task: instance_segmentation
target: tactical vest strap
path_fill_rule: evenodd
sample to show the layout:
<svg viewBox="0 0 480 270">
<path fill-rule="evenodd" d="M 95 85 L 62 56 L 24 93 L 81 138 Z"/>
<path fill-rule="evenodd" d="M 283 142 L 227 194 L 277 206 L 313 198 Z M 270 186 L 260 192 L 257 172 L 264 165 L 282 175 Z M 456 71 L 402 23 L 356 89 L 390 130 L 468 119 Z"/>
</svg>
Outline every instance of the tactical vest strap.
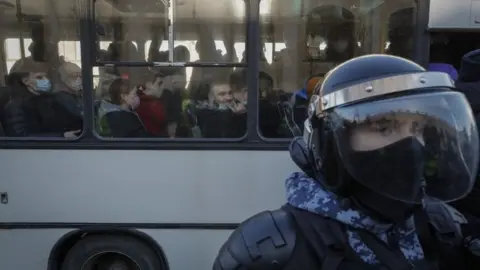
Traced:
<svg viewBox="0 0 480 270">
<path fill-rule="evenodd" d="M 323 261 L 321 270 L 337 270 L 347 254 L 345 248 L 349 245 L 341 239 L 346 239 L 344 230 L 342 230 L 341 226 L 338 222 L 318 216 L 312 216 L 312 214 L 302 210 L 293 207 L 287 204 L 283 208 L 291 213 L 295 220 L 297 225 L 302 232 L 306 239 L 308 244 L 314 251 L 320 261 Z M 322 240 L 318 242 L 318 236 Z M 304 222 L 308 220 L 313 222 Z M 312 221 L 312 217 L 316 219 Z"/>
<path fill-rule="evenodd" d="M 438 261 L 438 257 L 437 246 L 438 242 L 434 239 L 430 225 L 430 220 L 427 212 L 421 209 L 414 214 L 415 224 L 416 229 L 419 239 L 421 245 L 424 253 L 425 259 L 432 269 L 436 269 L 438 267 L 437 263 Z"/>
<path fill-rule="evenodd" d="M 356 230 L 357 233 L 364 244 L 372 250 L 378 260 L 390 270 L 409 270 L 415 267 L 405 258 L 403 254 L 399 248 L 395 248 L 395 250 L 390 249 L 387 245 L 379 240 L 378 237 L 366 231 L 362 230 Z"/>
</svg>

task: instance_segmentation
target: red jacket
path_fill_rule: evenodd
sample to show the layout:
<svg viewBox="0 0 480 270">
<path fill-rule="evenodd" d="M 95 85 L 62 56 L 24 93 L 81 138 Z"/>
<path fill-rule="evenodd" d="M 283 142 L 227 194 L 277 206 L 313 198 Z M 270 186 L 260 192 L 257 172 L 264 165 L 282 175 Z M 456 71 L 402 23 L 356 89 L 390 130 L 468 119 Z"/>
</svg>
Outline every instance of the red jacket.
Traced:
<svg viewBox="0 0 480 270">
<path fill-rule="evenodd" d="M 160 136 L 164 137 L 168 136 L 167 133 L 167 120 L 166 115 L 165 108 L 161 101 L 158 98 L 141 93 L 139 95 L 140 99 L 140 103 L 136 111 L 148 132 L 156 136 Z"/>
</svg>

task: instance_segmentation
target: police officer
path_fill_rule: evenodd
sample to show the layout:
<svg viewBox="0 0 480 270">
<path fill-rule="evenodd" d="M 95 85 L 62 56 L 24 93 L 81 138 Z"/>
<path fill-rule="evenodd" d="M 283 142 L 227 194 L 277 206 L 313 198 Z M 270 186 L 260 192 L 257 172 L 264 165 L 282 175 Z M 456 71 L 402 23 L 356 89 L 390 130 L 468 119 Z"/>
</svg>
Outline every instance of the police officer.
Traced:
<svg viewBox="0 0 480 270">
<path fill-rule="evenodd" d="M 309 270 L 328 269 L 478 269 L 480 262 L 474 254 L 478 244 L 474 229 L 463 215 L 445 203 L 463 197 L 471 190 L 478 163 L 479 147 L 476 125 L 470 108 L 463 94 L 452 91 L 453 83 L 447 74 L 426 71 L 418 65 L 406 59 L 388 55 L 369 55 L 352 59 L 340 65 L 330 72 L 311 98 L 303 138 L 293 140 L 290 148 L 294 160 L 304 172 L 292 174 L 286 181 L 286 195 L 288 202 L 278 210 L 262 212 L 248 219 L 239 226 L 221 248 L 212 269 L 255 269 Z M 464 228 L 469 228 L 468 235 L 462 234 Z"/>
</svg>

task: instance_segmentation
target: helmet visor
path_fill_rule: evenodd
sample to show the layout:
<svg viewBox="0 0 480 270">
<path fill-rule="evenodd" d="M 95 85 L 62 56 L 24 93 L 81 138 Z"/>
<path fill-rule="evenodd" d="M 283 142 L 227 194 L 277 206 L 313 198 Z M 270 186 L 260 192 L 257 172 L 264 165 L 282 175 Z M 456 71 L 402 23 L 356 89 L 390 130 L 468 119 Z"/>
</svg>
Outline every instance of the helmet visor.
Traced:
<svg viewBox="0 0 480 270">
<path fill-rule="evenodd" d="M 376 192 L 397 200 L 412 203 L 422 203 L 424 199 L 433 197 L 441 201 L 451 201 L 465 196 L 472 188 L 478 165 L 478 139 L 477 128 L 470 107 L 463 94 L 452 92 L 424 93 L 335 108 L 328 114 L 327 119 L 331 125 L 339 154 L 346 169 L 355 180 Z"/>
</svg>

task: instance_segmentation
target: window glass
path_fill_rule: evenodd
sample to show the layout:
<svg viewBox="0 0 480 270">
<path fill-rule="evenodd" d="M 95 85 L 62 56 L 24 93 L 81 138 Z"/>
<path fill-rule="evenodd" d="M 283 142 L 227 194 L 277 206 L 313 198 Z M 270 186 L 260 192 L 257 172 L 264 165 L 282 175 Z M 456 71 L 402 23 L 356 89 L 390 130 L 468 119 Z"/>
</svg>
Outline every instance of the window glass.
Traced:
<svg viewBox="0 0 480 270">
<path fill-rule="evenodd" d="M 176 47 L 182 47 L 186 48 L 186 52 L 188 52 L 189 56 L 189 62 L 195 62 L 199 60 L 199 55 L 195 49 L 196 44 L 197 40 L 182 40 L 175 43 Z M 163 57 L 162 61 L 168 61 L 168 40 L 163 40 L 159 49 L 160 53 Z M 226 56 L 227 51 L 224 44 L 222 40 L 215 40 L 216 50 L 220 50 L 221 54 Z M 193 67 L 186 67 L 186 73 L 187 87 L 189 86 L 193 70 Z M 150 47 L 153 41 L 149 40 L 145 44 L 145 59 L 148 60 L 149 55 Z"/>
<path fill-rule="evenodd" d="M 20 60 L 22 58 L 21 51 L 20 38 L 7 38 L 5 41 L 5 52 L 6 58 L 7 70 L 10 71 L 16 61 Z M 32 39 L 28 38 L 24 38 L 23 40 L 24 44 L 24 56 L 27 57 L 31 55 L 30 51 L 28 49 L 32 42 Z"/>
<path fill-rule="evenodd" d="M 266 138 L 285 138 L 302 135 L 308 100 L 307 90 L 311 90 L 322 81 L 325 74 L 335 66 L 356 56 L 374 53 L 388 53 L 409 58 L 413 55 L 412 43 L 415 26 L 415 0 L 360 1 L 338 1 L 333 5 L 331 1 L 295 1 L 295 5 L 285 0 L 279 0 L 270 6 L 270 14 L 266 13 L 261 17 L 262 29 L 271 29 L 263 39 L 272 41 L 263 44 L 263 60 L 260 65 L 260 88 L 261 93 L 259 119 L 260 133 Z"/>
<path fill-rule="evenodd" d="M 108 88 L 103 88 L 95 107 L 95 125 L 97 133 L 103 137 L 112 138 L 221 138 L 230 139 L 242 137 L 246 132 L 246 84 L 243 76 L 238 76 L 229 68 L 194 68 L 192 78 L 201 78 L 197 80 L 191 80 L 187 87 L 186 70 L 183 68 L 166 68 L 144 69 L 140 67 L 131 67 L 118 71 L 122 74 L 108 82 Z M 142 83 L 138 84 L 128 78 L 140 76 L 145 79 Z"/>
<path fill-rule="evenodd" d="M 93 82 L 94 90 L 98 88 L 100 83 L 100 72 L 102 72 L 102 74 L 105 72 L 105 68 L 103 67 L 93 67 L 92 74 L 93 72 Z M 112 42 L 113 41 L 101 41 L 100 40 L 99 45 L 101 52 L 106 52 L 109 46 Z M 136 43 L 133 44 L 136 46 Z"/>
<path fill-rule="evenodd" d="M 5 23 L 4 33 L 9 33 L 12 37 L 7 37 L 4 44 L 7 70 L 8 68 L 7 86 L 11 91 L 1 91 L 0 99 L 1 119 L 0 132 L 2 136 L 15 137 L 49 137 L 61 139 L 74 139 L 81 135 L 83 124 L 83 111 L 82 88 L 80 44 L 77 32 L 78 28 L 77 15 L 73 2 L 54 2 L 43 0 L 25 0 L 16 2 L 20 7 L 3 10 L 2 19 Z M 28 21 L 18 22 L 17 13 L 17 8 L 23 11 L 28 11 Z"/>
<path fill-rule="evenodd" d="M 166 62 L 172 60 L 176 62 L 196 62 L 199 66 L 182 68 L 176 67 L 151 68 L 147 67 L 119 66 L 111 67 L 99 68 L 99 82 L 95 92 L 95 131 L 104 138 L 212 138 L 237 139 L 246 135 L 246 99 L 247 95 L 246 76 L 236 74 L 233 67 L 201 67 L 202 63 L 240 63 L 236 44 L 243 44 L 243 54 L 245 39 L 245 19 L 244 2 L 236 0 L 215 1 L 199 0 L 186 1 L 176 5 L 173 16 L 166 6 L 160 6 L 158 1 L 141 2 L 129 1 L 128 5 L 114 4 L 115 9 L 121 10 L 123 15 L 110 18 L 109 23 L 102 25 L 105 30 L 101 39 L 113 40 L 106 50 L 101 51 L 100 58 L 110 61 L 129 62 Z M 169 40 L 167 19 L 173 17 L 173 47 Z M 97 17 L 110 16 L 104 5 L 98 4 Z M 145 40 L 140 47 L 132 43 Z"/>
<path fill-rule="evenodd" d="M 196 41 L 194 48 L 189 49 L 191 58 L 194 51 L 199 56 L 197 60 L 191 62 L 220 62 L 218 63 L 235 62 L 239 63 L 242 60 L 235 48 L 236 43 L 245 43 L 246 32 L 245 13 L 245 1 L 233 0 L 213 1 L 201 0 L 184 1 L 184 4 L 176 6 L 174 17 L 175 47 L 181 46 L 187 32 L 191 33 Z M 184 54 L 181 49 L 177 49 L 178 51 L 174 55 L 175 61 L 183 61 L 189 56 Z"/>
</svg>

